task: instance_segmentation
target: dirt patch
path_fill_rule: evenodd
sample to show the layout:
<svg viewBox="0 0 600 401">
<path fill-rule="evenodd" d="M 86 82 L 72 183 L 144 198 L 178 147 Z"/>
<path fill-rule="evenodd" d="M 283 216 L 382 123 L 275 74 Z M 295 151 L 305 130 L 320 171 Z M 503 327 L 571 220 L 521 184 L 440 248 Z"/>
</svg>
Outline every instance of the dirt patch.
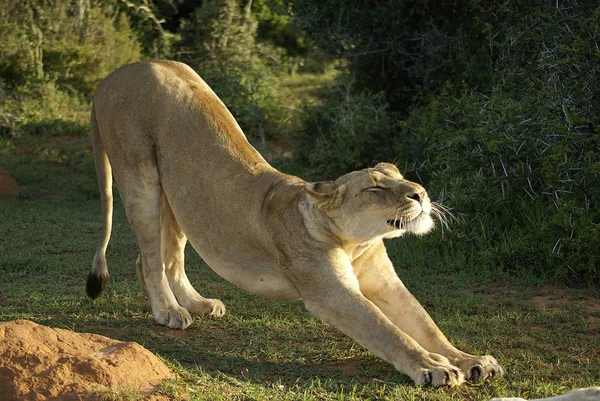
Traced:
<svg viewBox="0 0 600 401">
<path fill-rule="evenodd" d="M 319 370 L 327 373 L 337 371 L 347 374 L 355 374 L 360 370 L 361 361 L 354 359 L 351 358 L 347 359 L 343 359 L 328 363 L 319 366 Z"/>
<path fill-rule="evenodd" d="M 530 300 L 537 308 L 554 312 L 560 312 L 573 307 L 583 309 L 591 314 L 595 314 L 600 313 L 600 299 L 593 297 L 576 297 L 567 289 L 552 288 L 542 290 L 541 294 L 533 296 Z"/>
<path fill-rule="evenodd" d="M 150 352 L 138 344 L 118 341 L 99 335 L 84 333 L 80 334 L 68 330 L 51 328 L 27 321 L 0 322 L 0 392 L 3 400 L 24 400 L 41 401 L 53 399 L 68 400 L 98 400 L 101 394 L 120 392 L 139 394 L 153 400 L 161 400 L 160 396 L 151 393 L 164 380 L 173 375 L 166 365 Z"/>
<path fill-rule="evenodd" d="M 470 295 L 483 296 L 489 303 L 502 303 L 507 304 L 513 301 L 524 301 L 538 310 L 554 313 L 561 313 L 570 310 L 582 310 L 582 316 L 586 318 L 592 329 L 600 328 L 600 298 L 594 296 L 584 295 L 578 289 L 558 288 L 550 285 L 544 286 L 534 289 L 526 287 L 520 288 L 508 288 L 498 285 L 479 292 L 468 289 L 461 290 L 460 294 L 464 296 L 472 296 Z"/>
<path fill-rule="evenodd" d="M 0 195 L 13 196 L 18 196 L 19 192 L 19 187 L 15 180 L 7 173 L 4 169 L 0 168 Z"/>
<path fill-rule="evenodd" d="M 358 373 L 357 372 L 359 367 L 359 363 L 357 361 L 353 360 L 344 360 L 333 363 L 328 367 L 331 368 L 339 370 L 345 373 L 354 374 Z"/>
<path fill-rule="evenodd" d="M 539 309 L 548 311 L 553 312 L 560 312 L 565 310 L 570 303 L 564 296 L 557 297 L 556 295 L 536 295 L 531 298 L 530 301 L 532 303 Z"/>
<path fill-rule="evenodd" d="M 590 296 L 582 297 L 574 296 L 568 289 L 550 288 L 544 288 L 541 293 L 530 298 L 529 300 L 537 309 L 554 313 L 560 313 L 570 309 L 580 309 L 593 329 L 597 328 L 600 322 L 600 299 Z"/>
<path fill-rule="evenodd" d="M 161 332 L 157 332 L 156 334 L 160 337 L 164 337 L 180 339 L 186 338 L 190 336 L 191 332 L 187 330 L 168 329 Z"/>
<path fill-rule="evenodd" d="M 526 288 L 524 290 L 516 289 L 511 289 L 499 286 L 492 286 L 492 292 L 485 292 L 481 294 L 487 300 L 491 302 L 504 301 L 508 299 L 519 298 L 529 302 L 539 309 L 554 312 L 561 312 L 567 309 L 576 308 L 581 308 L 592 314 L 600 314 L 600 298 L 591 296 L 583 296 L 576 290 L 546 286 L 541 287 L 534 291 Z M 461 295 L 472 295 L 477 293 L 469 289 L 460 290 Z"/>
</svg>

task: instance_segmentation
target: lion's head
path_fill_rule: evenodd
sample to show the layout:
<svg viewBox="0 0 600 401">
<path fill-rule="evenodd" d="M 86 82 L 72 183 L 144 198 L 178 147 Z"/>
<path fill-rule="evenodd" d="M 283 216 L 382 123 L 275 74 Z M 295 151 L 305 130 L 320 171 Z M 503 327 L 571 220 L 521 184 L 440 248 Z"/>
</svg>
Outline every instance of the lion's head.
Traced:
<svg viewBox="0 0 600 401">
<path fill-rule="evenodd" d="M 379 237 L 389 238 L 401 236 L 405 233 L 424 234 L 430 231 L 434 225 L 432 214 L 443 220 L 443 212 L 436 204 L 432 204 L 425 189 L 420 185 L 405 179 L 394 164 L 380 163 L 374 167 L 352 172 L 342 176 L 335 181 L 308 183 L 304 186 L 310 199 L 330 218 L 337 235 L 345 239 L 360 242 L 367 242 Z"/>
</svg>

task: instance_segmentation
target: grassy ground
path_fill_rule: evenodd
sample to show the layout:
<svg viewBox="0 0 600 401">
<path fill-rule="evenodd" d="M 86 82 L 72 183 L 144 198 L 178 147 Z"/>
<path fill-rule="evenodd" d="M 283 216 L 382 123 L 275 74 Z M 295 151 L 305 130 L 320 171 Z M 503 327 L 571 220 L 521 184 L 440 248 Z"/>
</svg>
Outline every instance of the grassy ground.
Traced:
<svg viewBox="0 0 600 401">
<path fill-rule="evenodd" d="M 225 400 L 485 400 L 497 396 L 541 397 L 600 383 L 600 303 L 593 289 L 570 290 L 511 279 L 503 275 L 466 268 L 455 272 L 443 266 L 459 266 L 465 258 L 454 255 L 432 261 L 425 256 L 410 254 L 408 247 L 417 239 L 398 240 L 388 243 L 390 254 L 397 264 L 400 275 L 454 343 L 469 352 L 494 354 L 506 368 L 508 374 L 498 382 L 439 389 L 415 387 L 409 379 L 334 329 L 308 314 L 300 303 L 266 301 L 238 289 L 216 276 L 190 248 L 187 254 L 187 270 L 194 285 L 203 295 L 223 299 L 229 311 L 222 319 L 198 317 L 187 331 L 170 330 L 153 322 L 149 306 L 137 282 L 134 265 L 138 247 L 117 200 L 113 234 L 108 253 L 111 281 L 105 294 L 93 303 L 84 295 L 84 283 L 100 233 L 100 209 L 88 137 L 80 136 L 30 137 L 0 140 L 0 163 L 21 185 L 22 194 L 18 199 L 0 198 L 0 320 L 27 319 L 50 326 L 106 335 L 115 339 L 138 342 L 166 360 L 179 376 L 163 385 L 162 394 L 172 399 Z M 136 398 L 129 393 L 111 396 L 111 400 Z"/>
</svg>

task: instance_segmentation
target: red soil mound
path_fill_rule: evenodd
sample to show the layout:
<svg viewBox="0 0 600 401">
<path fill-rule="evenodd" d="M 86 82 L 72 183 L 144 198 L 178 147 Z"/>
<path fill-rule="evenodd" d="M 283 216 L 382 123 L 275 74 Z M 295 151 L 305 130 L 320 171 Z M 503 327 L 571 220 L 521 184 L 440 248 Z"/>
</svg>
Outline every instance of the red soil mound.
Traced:
<svg viewBox="0 0 600 401">
<path fill-rule="evenodd" d="M 0 322 L 0 400 L 33 400 L 38 401 L 54 399 L 67 400 L 97 400 L 99 394 L 114 391 L 138 392 L 142 394 L 149 394 L 155 386 L 171 375 L 170 370 L 153 354 L 138 344 L 117 341 L 100 335 L 85 333 L 81 334 L 62 329 L 49 328 L 29 321 Z"/>
</svg>

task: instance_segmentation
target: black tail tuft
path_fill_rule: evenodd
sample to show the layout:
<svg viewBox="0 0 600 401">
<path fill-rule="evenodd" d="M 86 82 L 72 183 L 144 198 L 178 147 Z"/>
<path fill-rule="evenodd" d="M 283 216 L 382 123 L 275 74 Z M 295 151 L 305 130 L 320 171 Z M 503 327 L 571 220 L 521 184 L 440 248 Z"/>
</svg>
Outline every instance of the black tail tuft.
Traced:
<svg viewBox="0 0 600 401">
<path fill-rule="evenodd" d="M 88 296 L 92 299 L 96 299 L 100 295 L 104 289 L 108 280 L 108 275 L 98 275 L 91 272 L 88 276 L 86 286 L 86 292 Z"/>
</svg>

